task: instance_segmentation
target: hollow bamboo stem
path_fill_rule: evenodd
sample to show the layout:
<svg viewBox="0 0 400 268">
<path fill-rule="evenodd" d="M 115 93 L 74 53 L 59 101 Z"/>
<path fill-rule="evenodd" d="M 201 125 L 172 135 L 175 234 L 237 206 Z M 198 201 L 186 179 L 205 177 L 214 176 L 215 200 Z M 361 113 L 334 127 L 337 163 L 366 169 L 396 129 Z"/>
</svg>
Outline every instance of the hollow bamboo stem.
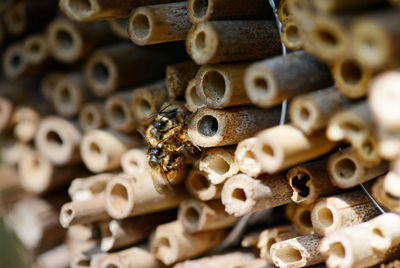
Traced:
<svg viewBox="0 0 400 268">
<path fill-rule="evenodd" d="M 37 70 L 42 70 L 50 61 L 50 56 L 51 58 L 49 47 L 46 41 L 45 35 L 41 34 L 34 34 L 29 36 L 24 40 L 23 47 L 24 55 L 28 64 L 34 65 Z"/>
<path fill-rule="evenodd" d="M 302 235 L 306 235 L 315 233 L 314 229 L 312 225 L 311 218 L 312 204 L 293 204 L 295 206 L 292 213 L 294 214 L 290 215 L 289 219 L 296 230 Z M 292 204 L 288 204 L 286 208 L 286 212 L 288 210 L 288 206 Z"/>
<path fill-rule="evenodd" d="M 302 40 L 300 31 L 303 31 L 298 25 L 296 21 L 290 18 L 285 20 L 284 19 L 284 24 L 283 24 L 281 37 L 282 41 L 287 48 L 293 50 L 298 50 L 302 48 L 303 46 L 303 42 Z"/>
<path fill-rule="evenodd" d="M 118 19 L 108 20 L 109 25 L 112 31 L 115 35 L 121 39 L 125 40 L 129 40 L 128 27 L 128 18 L 120 18 Z"/>
<path fill-rule="evenodd" d="M 185 105 L 187 109 L 191 112 L 195 112 L 199 109 L 206 106 L 204 102 L 197 93 L 196 86 L 196 81 L 197 80 L 193 79 L 189 81 L 185 91 L 185 101 L 186 99 Z"/>
<path fill-rule="evenodd" d="M 123 154 L 121 158 L 121 167 L 124 173 L 133 176 L 140 174 L 144 172 L 147 172 L 148 168 L 148 158 L 145 150 L 143 149 L 130 149 Z"/>
<path fill-rule="evenodd" d="M 184 95 L 185 91 L 188 86 L 190 80 L 194 78 L 199 68 L 200 67 L 191 61 L 187 61 L 185 62 L 179 63 L 167 66 L 166 71 L 166 78 L 168 91 L 168 95 L 170 100 L 174 100 Z"/>
<path fill-rule="evenodd" d="M 145 268 L 162 268 L 163 266 L 151 253 L 144 249 L 139 247 L 133 247 L 111 254 L 107 254 L 101 262 L 101 268 L 111 268 L 109 267 L 118 268 L 130 267 Z"/>
<path fill-rule="evenodd" d="M 235 156 L 235 162 L 238 166 L 240 171 L 250 176 L 255 177 L 261 174 L 263 170 L 261 165 L 258 161 L 255 156 L 254 149 L 257 145 L 257 140 L 254 136 L 243 140 L 239 142 L 236 148 L 234 156 Z"/>
<path fill-rule="evenodd" d="M 116 93 L 108 97 L 105 103 L 105 116 L 107 124 L 113 129 L 120 132 L 128 133 L 134 131 L 138 126 L 138 122 L 131 111 L 130 98 L 132 90 L 128 90 L 122 92 Z"/>
<path fill-rule="evenodd" d="M 79 123 L 81 129 L 86 132 L 95 129 L 100 129 L 106 126 L 105 113 L 104 108 L 104 104 L 101 102 L 88 102 L 83 105 L 79 113 L 78 119 Z"/>
<path fill-rule="evenodd" d="M 400 180 L 399 176 L 395 172 L 390 172 L 385 176 L 380 177 L 374 184 L 372 188 L 372 194 L 378 203 L 396 213 L 400 213 L 400 205 L 398 191 L 398 186 L 394 187 L 393 182 L 399 182 Z M 387 186 L 391 187 L 393 188 L 388 188 Z"/>
<path fill-rule="evenodd" d="M 185 182 L 186 188 L 191 195 L 196 198 L 202 201 L 206 201 L 220 198 L 223 184 L 216 185 L 211 183 L 208 177 L 207 173 L 201 171 L 196 169 L 192 169 L 189 173 Z"/>
<path fill-rule="evenodd" d="M 114 174 L 110 173 L 102 173 L 94 175 L 87 177 L 79 177 L 74 179 L 68 189 L 68 193 L 72 201 L 81 201 L 90 199 L 99 195 L 102 195 L 108 182 L 113 178 Z"/>
</svg>

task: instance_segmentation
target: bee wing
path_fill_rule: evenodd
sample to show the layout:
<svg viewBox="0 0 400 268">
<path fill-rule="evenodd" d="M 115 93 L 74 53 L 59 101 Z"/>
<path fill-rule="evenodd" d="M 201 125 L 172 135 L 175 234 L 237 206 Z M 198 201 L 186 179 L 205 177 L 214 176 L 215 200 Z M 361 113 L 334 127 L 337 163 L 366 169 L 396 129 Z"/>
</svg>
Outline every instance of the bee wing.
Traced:
<svg viewBox="0 0 400 268">
<path fill-rule="evenodd" d="M 152 180 L 156 191 L 160 193 L 165 192 L 166 188 L 168 188 L 168 190 L 173 191 L 173 188 L 166 176 L 162 170 L 162 168 L 160 168 L 160 172 L 156 172 L 158 171 L 152 169 L 151 171 L 152 175 Z"/>
</svg>

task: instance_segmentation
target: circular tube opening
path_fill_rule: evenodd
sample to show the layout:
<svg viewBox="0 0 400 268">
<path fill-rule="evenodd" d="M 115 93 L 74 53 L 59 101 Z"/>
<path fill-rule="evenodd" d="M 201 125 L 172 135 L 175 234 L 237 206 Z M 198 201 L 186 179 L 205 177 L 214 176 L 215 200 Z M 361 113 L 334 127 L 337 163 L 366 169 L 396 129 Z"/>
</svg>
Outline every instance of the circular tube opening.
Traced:
<svg viewBox="0 0 400 268">
<path fill-rule="evenodd" d="M 286 37 L 289 42 L 293 44 L 295 44 L 299 42 L 300 40 L 300 38 L 297 26 L 295 25 L 290 25 L 290 26 L 286 28 Z"/>
<path fill-rule="evenodd" d="M 110 203 L 113 208 L 119 210 L 124 211 L 127 206 L 128 200 L 129 200 L 128 196 L 128 192 L 125 186 L 121 184 L 117 183 L 115 184 L 114 184 L 111 190 L 110 197 Z"/>
<path fill-rule="evenodd" d="M 197 128 L 199 133 L 205 136 L 210 137 L 214 136 L 217 133 L 218 129 L 218 120 L 214 117 L 210 115 L 205 115 L 199 120 Z"/>
<path fill-rule="evenodd" d="M 353 122 L 345 122 L 347 121 L 340 123 L 339 127 L 344 131 L 351 134 L 352 135 L 356 135 L 360 132 L 361 132 L 362 127 L 361 127 L 357 125 Z"/>
<path fill-rule="evenodd" d="M 334 223 L 334 218 L 332 212 L 329 208 L 325 207 L 323 207 L 319 209 L 317 214 L 319 223 L 325 228 L 329 227 L 330 226 Z"/>
<path fill-rule="evenodd" d="M 101 84 L 105 84 L 109 81 L 110 77 L 110 74 L 108 66 L 102 62 L 98 62 L 94 64 L 92 71 L 92 75 L 97 82 Z"/>
<path fill-rule="evenodd" d="M 194 105 L 199 106 L 200 106 L 204 104 L 202 100 L 200 98 L 197 93 L 196 88 L 197 87 L 193 86 L 189 89 L 189 94 L 190 98 Z"/>
<path fill-rule="evenodd" d="M 308 122 L 310 120 L 311 116 L 311 112 L 308 107 L 304 106 L 301 106 L 298 111 L 299 116 L 300 120 L 305 121 L 303 122 Z"/>
<path fill-rule="evenodd" d="M 362 142 L 361 147 L 362 151 L 367 155 L 372 155 L 375 151 L 375 144 L 369 139 L 367 139 Z"/>
<path fill-rule="evenodd" d="M 211 169 L 213 173 L 214 172 L 220 175 L 224 175 L 225 174 L 230 170 L 230 166 L 228 162 L 226 160 L 219 156 L 215 156 L 212 161 L 210 161 L 209 165 L 209 169 Z"/>
<path fill-rule="evenodd" d="M 22 62 L 22 58 L 21 55 L 17 54 L 13 54 L 12 56 L 11 54 L 10 61 L 10 66 L 15 69 L 19 68 Z"/>
<path fill-rule="evenodd" d="M 311 215 L 311 211 L 309 210 L 305 210 L 303 211 L 302 211 L 299 218 L 302 225 L 308 228 L 312 228 Z"/>
<path fill-rule="evenodd" d="M 47 143 L 52 144 L 52 146 L 62 146 L 63 144 L 63 140 L 59 134 L 58 132 L 51 130 L 46 134 L 46 139 Z"/>
<path fill-rule="evenodd" d="M 194 16 L 199 19 L 204 17 L 207 13 L 208 5 L 209 5 L 208 0 L 194 0 L 192 5 L 193 13 Z"/>
<path fill-rule="evenodd" d="M 310 180 L 310 176 L 308 174 L 302 173 L 298 173 L 297 175 L 292 178 L 291 179 L 291 185 L 294 191 L 296 191 L 298 195 L 299 195 L 302 197 L 306 197 L 308 196 L 310 192 L 310 188 L 307 186 L 307 182 Z"/>
<path fill-rule="evenodd" d="M 60 48 L 64 50 L 70 50 L 73 48 L 74 44 L 73 38 L 70 32 L 69 32 L 65 29 L 58 29 L 58 30 L 55 35 L 55 39 L 56 45 Z"/>
<path fill-rule="evenodd" d="M 137 106 L 140 110 L 143 115 L 146 116 L 150 115 L 152 114 L 152 110 L 151 103 L 146 99 L 142 98 L 137 101 Z"/>
<path fill-rule="evenodd" d="M 83 120 L 84 119 L 86 125 L 93 125 L 95 121 L 96 116 L 95 115 L 92 111 L 88 110 L 87 112 L 86 110 L 83 116 Z"/>
<path fill-rule="evenodd" d="M 201 31 L 197 33 L 195 39 L 195 46 L 198 51 L 203 51 L 206 47 L 206 35 L 204 31 Z"/>
<path fill-rule="evenodd" d="M 93 142 L 91 142 L 89 146 L 89 149 L 92 154 L 97 155 L 101 155 L 102 153 L 102 151 L 100 147 L 97 143 Z"/>
<path fill-rule="evenodd" d="M 269 89 L 268 80 L 263 77 L 257 76 L 253 78 L 253 85 L 254 89 L 260 93 L 266 93 Z"/>
<path fill-rule="evenodd" d="M 276 250 L 275 255 L 278 258 L 285 264 L 288 264 L 300 261 L 301 259 L 302 261 L 302 256 L 299 250 L 289 246 L 285 246 L 287 247 L 280 248 Z"/>
<path fill-rule="evenodd" d="M 270 251 L 270 250 L 273 244 L 275 244 L 277 242 L 275 238 L 271 238 L 267 241 L 266 246 L 266 248 L 269 253 Z"/>
<path fill-rule="evenodd" d="M 245 191 L 241 188 L 236 188 L 232 193 L 232 198 L 242 202 L 244 202 L 248 199 L 247 198 Z"/>
<path fill-rule="evenodd" d="M 315 35 L 318 41 L 323 45 L 327 47 L 335 47 L 338 45 L 339 41 L 335 33 L 326 28 L 318 28 L 316 31 Z"/>
<path fill-rule="evenodd" d="M 223 75 L 217 71 L 213 70 L 206 72 L 203 77 L 202 86 L 203 91 L 206 98 L 219 102 L 218 101 L 224 97 L 226 89 L 226 85 L 225 80 Z"/>
<path fill-rule="evenodd" d="M 64 85 L 59 91 L 58 93 L 59 95 L 59 99 L 61 103 L 68 104 L 72 102 L 72 97 L 71 90 L 72 90 L 68 85 Z"/>
<path fill-rule="evenodd" d="M 340 73 L 344 82 L 347 84 L 351 85 L 355 85 L 359 83 L 362 77 L 362 70 L 359 64 L 355 61 L 351 60 L 346 60 L 348 61 L 345 61 L 341 64 Z"/>
<path fill-rule="evenodd" d="M 142 39 L 148 36 L 150 32 L 150 24 L 149 20 L 147 16 L 143 14 L 137 14 L 134 18 L 132 22 L 132 27 L 134 35 L 140 39 Z"/>
<path fill-rule="evenodd" d="M 262 147 L 262 151 L 265 155 L 270 157 L 274 157 L 274 151 L 272 147 L 273 146 L 271 146 L 267 144 L 263 144 Z"/>
<path fill-rule="evenodd" d="M 330 243 L 329 252 L 331 253 L 337 257 L 340 258 L 345 258 L 345 249 L 341 242 L 336 242 L 331 244 Z"/>
<path fill-rule="evenodd" d="M 194 208 L 192 207 L 188 207 L 185 212 L 185 218 L 189 224 L 190 223 L 192 225 L 197 225 L 200 219 L 200 215 L 198 211 Z"/>
<path fill-rule="evenodd" d="M 69 3 L 69 7 L 72 11 L 72 12 L 80 14 L 89 12 L 91 9 L 91 4 L 89 0 L 69 0 L 68 3 Z"/>
<path fill-rule="evenodd" d="M 355 165 L 354 161 L 348 158 L 341 158 L 336 164 L 334 168 L 335 169 L 335 173 L 341 178 L 339 179 L 349 179 L 353 177 L 356 171 L 357 166 Z"/>
<path fill-rule="evenodd" d="M 114 103 L 111 107 L 110 110 L 110 114 L 112 118 L 112 120 L 116 122 L 118 124 L 123 124 L 126 122 L 127 116 L 125 110 L 122 105 L 118 103 Z"/>
<path fill-rule="evenodd" d="M 191 180 L 191 184 L 194 189 L 194 190 L 199 191 L 208 189 L 210 187 L 210 183 L 206 176 L 204 174 L 200 173 L 195 173 L 197 174 L 194 174 Z"/>
</svg>

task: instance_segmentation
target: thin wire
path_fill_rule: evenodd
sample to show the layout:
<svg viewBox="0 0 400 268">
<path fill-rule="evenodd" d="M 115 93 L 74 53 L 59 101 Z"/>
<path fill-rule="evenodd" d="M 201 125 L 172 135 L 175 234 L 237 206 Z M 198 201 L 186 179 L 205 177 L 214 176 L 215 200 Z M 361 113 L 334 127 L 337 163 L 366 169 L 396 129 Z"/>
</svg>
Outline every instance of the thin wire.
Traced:
<svg viewBox="0 0 400 268">
<path fill-rule="evenodd" d="M 365 192 L 368 197 L 377 208 L 382 214 L 385 214 L 386 212 L 377 202 L 373 197 L 368 191 L 365 186 L 361 183 L 360 186 L 364 192 Z"/>
</svg>

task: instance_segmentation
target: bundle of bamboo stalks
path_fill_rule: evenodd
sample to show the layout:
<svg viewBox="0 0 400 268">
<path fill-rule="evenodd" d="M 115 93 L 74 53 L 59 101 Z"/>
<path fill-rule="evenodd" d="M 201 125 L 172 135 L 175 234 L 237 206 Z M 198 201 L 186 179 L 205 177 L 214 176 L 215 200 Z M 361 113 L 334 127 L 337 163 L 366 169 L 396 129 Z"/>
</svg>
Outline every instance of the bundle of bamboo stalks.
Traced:
<svg viewBox="0 0 400 268">
<path fill-rule="evenodd" d="M 382 267 L 397 267 L 400 254 L 400 96 L 398 88 L 400 84 L 400 2 L 395 0 L 283 0 L 279 1 L 255 0 L 191 0 L 178 2 L 167 0 L 11 0 L 0 3 L 0 42 L 3 71 L 0 78 L 0 211 L 10 229 L 15 233 L 29 254 L 29 261 L 38 267 L 90 267 L 94 268 L 133 267 L 304 267 L 325 262 L 328 267 L 365 267 L 382 263 Z"/>
</svg>

